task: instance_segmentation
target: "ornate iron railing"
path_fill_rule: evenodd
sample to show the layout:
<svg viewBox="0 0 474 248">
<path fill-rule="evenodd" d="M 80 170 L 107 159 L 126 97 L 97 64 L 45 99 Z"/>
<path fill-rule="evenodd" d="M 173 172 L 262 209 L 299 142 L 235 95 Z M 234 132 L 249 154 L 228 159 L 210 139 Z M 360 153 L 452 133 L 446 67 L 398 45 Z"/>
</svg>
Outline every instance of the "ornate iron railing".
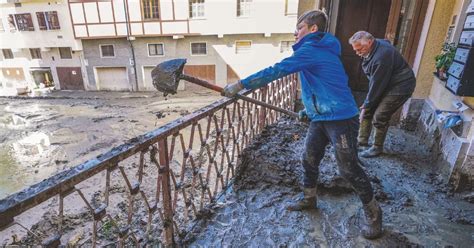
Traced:
<svg viewBox="0 0 474 248">
<path fill-rule="evenodd" d="M 276 121 L 281 114 L 250 103 L 234 99 L 223 99 L 150 132 L 129 141 L 93 159 L 54 176 L 0 201 L 0 245 L 17 244 L 55 247 L 61 244 L 93 246 L 115 245 L 120 247 L 145 243 L 156 243 L 171 245 L 175 243 L 189 221 L 205 213 L 205 206 L 213 201 L 219 193 L 228 186 L 234 177 L 238 155 L 265 126 Z M 255 98 L 286 109 L 294 109 L 297 79 L 294 74 L 272 82 L 268 86 L 252 92 L 246 92 Z"/>
</svg>

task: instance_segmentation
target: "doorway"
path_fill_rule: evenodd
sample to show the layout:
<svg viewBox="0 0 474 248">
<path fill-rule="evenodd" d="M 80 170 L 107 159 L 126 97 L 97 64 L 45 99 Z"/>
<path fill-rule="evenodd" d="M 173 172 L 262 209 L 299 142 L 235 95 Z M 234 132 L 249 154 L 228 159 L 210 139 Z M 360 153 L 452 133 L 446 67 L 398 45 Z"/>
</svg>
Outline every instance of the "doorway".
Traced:
<svg viewBox="0 0 474 248">
<path fill-rule="evenodd" d="M 354 52 L 347 40 L 356 32 L 362 30 L 368 31 L 377 38 L 382 38 L 390 40 L 393 45 L 400 51 L 410 65 L 413 65 L 424 20 L 429 0 L 322 0 L 319 8 L 326 9 L 329 13 L 330 29 L 340 41 L 342 46 L 342 53 L 341 58 L 349 78 L 349 85 L 353 91 L 361 91 L 366 92 L 368 89 L 368 81 L 361 68 L 361 60 Z"/>
</svg>

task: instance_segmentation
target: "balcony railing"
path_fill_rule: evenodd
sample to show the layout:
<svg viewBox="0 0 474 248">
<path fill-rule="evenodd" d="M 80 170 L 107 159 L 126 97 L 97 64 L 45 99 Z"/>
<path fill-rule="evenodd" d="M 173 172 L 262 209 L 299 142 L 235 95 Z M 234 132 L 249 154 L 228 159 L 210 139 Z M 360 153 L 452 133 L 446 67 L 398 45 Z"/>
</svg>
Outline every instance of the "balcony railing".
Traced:
<svg viewBox="0 0 474 248">
<path fill-rule="evenodd" d="M 77 166 L 67 170 L 0 201 L 0 245 L 16 244 L 25 245 L 42 245 L 54 248 L 59 245 L 96 246 L 112 245 L 119 247 L 144 244 L 158 244 L 171 245 L 176 244 L 185 228 L 190 221 L 206 213 L 206 206 L 214 201 L 231 183 L 235 175 L 238 156 L 251 141 L 267 125 L 275 122 L 281 114 L 250 103 L 234 99 L 223 99 L 114 148 L 108 152 Z M 275 81 L 263 88 L 247 93 L 260 100 L 290 110 L 294 108 L 297 79 L 294 74 Z"/>
</svg>

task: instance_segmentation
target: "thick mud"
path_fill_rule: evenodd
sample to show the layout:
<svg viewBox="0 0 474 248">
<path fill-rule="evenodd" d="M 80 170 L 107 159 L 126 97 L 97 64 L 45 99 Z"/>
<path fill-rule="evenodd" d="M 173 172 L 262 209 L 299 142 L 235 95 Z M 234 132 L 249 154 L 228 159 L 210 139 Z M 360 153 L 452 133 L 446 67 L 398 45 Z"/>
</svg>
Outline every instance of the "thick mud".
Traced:
<svg viewBox="0 0 474 248">
<path fill-rule="evenodd" d="M 284 209 L 287 204 L 301 196 L 299 185 L 303 172 L 300 160 L 306 129 L 305 125 L 289 120 L 282 120 L 278 124 L 271 126 L 246 150 L 241 158 L 238 175 L 232 187 L 228 189 L 210 209 L 207 215 L 196 221 L 189 229 L 183 245 L 193 247 L 298 247 L 302 246 L 315 247 L 400 247 L 413 246 L 436 247 L 472 247 L 474 234 L 474 205 L 472 201 L 472 193 L 465 197 L 453 194 L 447 184 L 446 175 L 439 173 L 440 169 L 431 161 L 434 156 L 424 145 L 422 140 L 412 134 L 393 127 L 390 128 L 386 144 L 386 152 L 382 157 L 362 160 L 363 165 L 371 180 L 376 196 L 383 209 L 384 234 L 381 238 L 371 241 L 364 239 L 359 233 L 362 214 L 360 201 L 348 183 L 339 176 L 331 146 L 327 146 L 327 151 L 320 167 L 318 202 L 318 210 L 291 212 Z"/>
<path fill-rule="evenodd" d="M 201 91 L 180 91 L 176 96 L 166 98 L 159 92 L 94 92 L 66 91 L 54 92 L 50 95 L 36 98 L 20 97 L 0 98 L 0 199 L 49 177 L 61 171 L 93 158 L 129 140 L 159 127 L 169 122 L 211 103 L 222 96 L 218 94 L 205 89 Z"/>
</svg>

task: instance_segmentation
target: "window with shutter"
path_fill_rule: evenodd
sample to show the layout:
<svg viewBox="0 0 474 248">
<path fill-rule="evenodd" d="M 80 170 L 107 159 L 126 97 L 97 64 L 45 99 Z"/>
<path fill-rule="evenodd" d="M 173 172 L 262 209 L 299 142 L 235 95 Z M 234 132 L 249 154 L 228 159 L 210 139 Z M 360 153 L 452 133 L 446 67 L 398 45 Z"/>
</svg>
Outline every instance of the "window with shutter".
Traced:
<svg viewBox="0 0 474 248">
<path fill-rule="evenodd" d="M 40 48 L 30 48 L 29 51 L 30 49 L 30 54 L 32 59 L 40 59 L 42 58 Z"/>
<path fill-rule="evenodd" d="M 251 41 L 236 41 L 236 54 L 246 53 L 250 52 L 251 48 Z"/>
<path fill-rule="evenodd" d="M 17 30 L 17 29 L 14 16 L 11 13 L 8 17 L 9 30 L 12 31 Z"/>
<path fill-rule="evenodd" d="M 63 59 L 72 59 L 72 57 L 71 48 L 69 47 L 59 47 L 60 58 Z"/>
<path fill-rule="evenodd" d="M 13 59 L 14 57 L 11 49 L 2 49 L 2 52 L 5 59 Z"/>
<path fill-rule="evenodd" d="M 41 30 L 47 30 L 47 26 L 44 12 L 36 12 L 37 19 L 40 31 Z"/>
<path fill-rule="evenodd" d="M 164 48 L 162 43 L 158 43 L 160 44 L 148 44 L 148 52 L 149 56 L 163 56 L 164 54 Z"/>
<path fill-rule="evenodd" d="M 159 0 L 142 0 L 142 5 L 143 19 L 159 19 Z"/>
<path fill-rule="evenodd" d="M 202 42 L 198 43 L 191 43 L 191 54 L 194 55 L 206 55 L 207 53 L 207 47 L 206 43 Z"/>
<path fill-rule="evenodd" d="M 100 45 L 101 55 L 101 57 L 107 58 L 108 57 L 115 57 L 114 48 L 114 46 L 112 45 Z"/>
<path fill-rule="evenodd" d="M 57 11 L 50 11 L 48 12 L 36 12 L 38 23 L 40 30 L 56 30 L 60 29 L 60 26 L 58 18 Z"/>
<path fill-rule="evenodd" d="M 250 16 L 250 15 L 252 0 L 237 0 L 237 16 L 240 17 L 246 17 Z"/>
<path fill-rule="evenodd" d="M 15 14 L 15 19 L 16 25 L 19 31 L 34 31 L 34 28 L 32 20 L 31 14 L 27 13 L 22 13 L 24 14 Z"/>
<path fill-rule="evenodd" d="M 205 1 L 203 0 L 189 0 L 189 14 L 190 18 L 200 18 L 204 17 L 205 11 L 204 7 Z"/>
</svg>

